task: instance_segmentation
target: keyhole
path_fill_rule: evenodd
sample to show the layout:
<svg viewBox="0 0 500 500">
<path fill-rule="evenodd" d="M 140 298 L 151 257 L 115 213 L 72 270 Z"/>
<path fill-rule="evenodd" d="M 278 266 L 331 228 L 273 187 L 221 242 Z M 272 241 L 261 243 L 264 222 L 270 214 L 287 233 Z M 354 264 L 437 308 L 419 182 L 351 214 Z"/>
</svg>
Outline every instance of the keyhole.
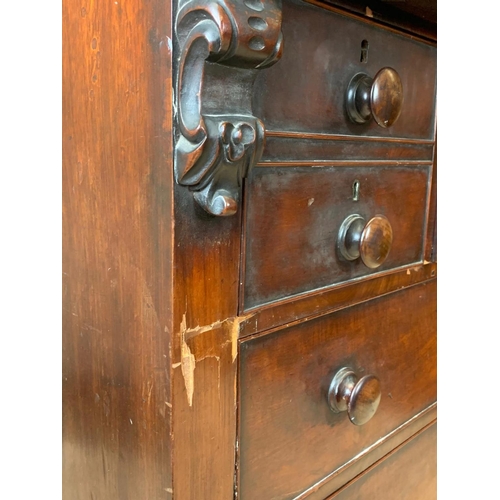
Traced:
<svg viewBox="0 0 500 500">
<path fill-rule="evenodd" d="M 353 201 L 358 201 L 359 199 L 359 192 L 360 182 L 357 180 L 356 179 L 353 183 L 352 187 L 353 195 Z"/>
<path fill-rule="evenodd" d="M 361 51 L 360 62 L 363 63 L 367 63 L 368 59 L 368 52 L 369 44 L 367 40 L 363 40 L 361 44 Z"/>
</svg>

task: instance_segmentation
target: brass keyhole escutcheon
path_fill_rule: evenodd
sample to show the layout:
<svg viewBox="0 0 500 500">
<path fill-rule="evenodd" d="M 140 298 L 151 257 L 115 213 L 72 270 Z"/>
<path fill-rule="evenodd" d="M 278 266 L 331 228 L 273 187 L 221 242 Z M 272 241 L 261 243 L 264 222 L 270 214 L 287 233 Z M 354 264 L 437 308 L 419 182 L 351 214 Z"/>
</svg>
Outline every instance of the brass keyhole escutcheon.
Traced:
<svg viewBox="0 0 500 500">
<path fill-rule="evenodd" d="M 366 74 L 362 73 L 356 74 L 351 80 L 348 86 L 346 98 L 346 104 L 347 112 L 351 120 L 357 123 L 364 123 L 370 120 L 372 116 L 378 125 L 384 128 L 387 128 L 394 124 L 399 117 L 401 113 L 403 102 L 403 88 L 401 80 L 398 73 L 393 68 L 385 67 L 378 72 L 373 79 Z"/>
</svg>

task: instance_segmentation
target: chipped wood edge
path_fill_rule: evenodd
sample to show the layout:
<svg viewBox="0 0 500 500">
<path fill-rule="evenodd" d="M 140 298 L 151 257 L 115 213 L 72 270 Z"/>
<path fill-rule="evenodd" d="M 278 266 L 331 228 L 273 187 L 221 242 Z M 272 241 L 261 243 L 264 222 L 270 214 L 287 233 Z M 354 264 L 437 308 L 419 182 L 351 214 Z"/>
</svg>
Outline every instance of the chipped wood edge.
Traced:
<svg viewBox="0 0 500 500">
<path fill-rule="evenodd" d="M 229 343 L 231 344 L 231 350 L 232 364 L 236 361 L 238 354 L 238 344 L 241 324 L 249 319 L 254 314 L 250 314 L 228 318 L 222 321 L 217 321 L 209 325 L 187 328 L 187 322 L 186 313 L 184 313 L 181 321 L 179 333 L 181 352 L 181 357 L 180 361 L 172 364 L 173 369 L 180 367 L 184 381 L 188 404 L 192 408 L 195 388 L 195 384 L 194 371 L 197 363 L 209 357 L 213 357 L 220 360 L 219 356 L 211 355 L 206 355 L 196 358 L 188 344 L 187 341 L 205 333 L 219 329 L 223 329 L 229 338 L 220 345 L 223 347 Z"/>
</svg>

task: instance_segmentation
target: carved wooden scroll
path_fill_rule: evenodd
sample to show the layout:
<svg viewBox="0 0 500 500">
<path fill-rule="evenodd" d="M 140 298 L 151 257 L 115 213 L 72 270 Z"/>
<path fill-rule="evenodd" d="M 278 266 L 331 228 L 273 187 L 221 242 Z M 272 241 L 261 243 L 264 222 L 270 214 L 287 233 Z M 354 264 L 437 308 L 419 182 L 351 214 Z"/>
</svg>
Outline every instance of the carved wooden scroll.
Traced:
<svg viewBox="0 0 500 500">
<path fill-rule="evenodd" d="M 282 50 L 281 15 L 281 0 L 192 0 L 180 5 L 176 18 L 176 33 L 179 51 L 177 55 L 176 116 L 176 127 L 174 164 L 175 176 L 178 183 L 190 187 L 198 203 L 208 212 L 214 215 L 226 216 L 236 213 L 239 203 L 242 179 L 247 176 L 250 168 L 259 160 L 262 153 L 265 133 L 263 123 L 252 115 L 249 95 L 258 69 L 268 67 L 279 60 Z M 211 68 L 213 64 L 223 66 L 227 69 L 223 72 L 218 68 Z M 224 88 L 228 93 L 224 99 Z"/>
</svg>

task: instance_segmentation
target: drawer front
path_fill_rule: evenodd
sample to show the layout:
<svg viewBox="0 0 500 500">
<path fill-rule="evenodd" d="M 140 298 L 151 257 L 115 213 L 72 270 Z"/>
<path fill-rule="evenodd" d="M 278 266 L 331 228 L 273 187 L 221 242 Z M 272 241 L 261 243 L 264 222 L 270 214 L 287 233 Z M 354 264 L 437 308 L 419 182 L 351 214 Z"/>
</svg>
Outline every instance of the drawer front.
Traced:
<svg viewBox="0 0 500 500">
<path fill-rule="evenodd" d="M 327 316 L 246 341 L 241 342 L 240 369 L 240 465 L 240 492 L 242 500 L 290 499 L 295 498 L 435 402 L 436 396 L 436 282 L 432 281 Z M 328 389 L 334 375 L 343 367 L 350 367 L 360 375 L 374 374 L 380 381 L 382 393 L 379 407 L 372 419 L 360 426 L 353 425 L 345 412 L 333 413 L 327 402 Z"/>
<path fill-rule="evenodd" d="M 258 74 L 254 91 L 253 108 L 256 115 L 262 118 L 268 130 L 296 131 L 314 133 L 403 138 L 434 141 L 434 118 L 436 75 L 436 48 L 432 46 L 363 21 L 300 2 L 286 0 L 283 4 L 282 29 L 285 43 L 282 57 L 278 64 Z M 348 118 L 345 102 L 348 85 L 354 75 L 364 73 L 373 78 L 383 67 L 392 67 L 399 75 L 403 89 L 403 103 L 400 116 L 392 126 L 384 129 L 372 120 L 362 124 L 354 123 Z M 364 42 L 368 45 L 365 62 L 361 61 L 362 46 Z"/>
<path fill-rule="evenodd" d="M 348 500 L 359 499 L 382 500 L 433 500 L 437 498 L 437 425 L 433 424 L 428 428 L 399 448 L 396 452 L 385 458 L 359 478 L 342 488 L 337 494 L 332 496 L 331 500 Z"/>
<path fill-rule="evenodd" d="M 429 179 L 429 166 L 403 167 L 292 167 L 255 169 L 247 185 L 246 200 L 245 249 L 243 284 L 244 310 L 283 298 L 422 261 Z M 381 266 L 371 269 L 358 258 L 349 262 L 338 252 L 339 231 L 344 220 L 352 214 L 359 214 L 367 221 L 377 215 L 386 216 L 392 228 L 393 238 L 389 254 Z M 358 196 L 353 195 L 356 182 Z"/>
</svg>

